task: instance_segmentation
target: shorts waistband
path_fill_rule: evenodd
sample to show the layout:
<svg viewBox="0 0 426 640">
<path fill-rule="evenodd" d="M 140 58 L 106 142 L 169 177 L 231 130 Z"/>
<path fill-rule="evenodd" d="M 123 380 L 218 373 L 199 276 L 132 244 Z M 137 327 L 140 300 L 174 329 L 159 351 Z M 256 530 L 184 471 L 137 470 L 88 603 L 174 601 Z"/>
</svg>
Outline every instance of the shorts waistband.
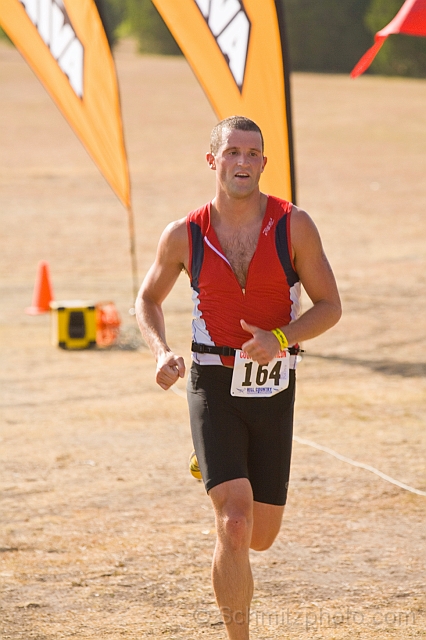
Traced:
<svg viewBox="0 0 426 640">
<path fill-rule="evenodd" d="M 191 347 L 191 352 L 212 354 L 226 356 L 235 356 L 236 349 L 226 346 L 218 346 L 208 345 L 192 342 Z M 298 345 L 288 348 L 290 355 L 297 355 L 302 351 Z"/>
</svg>

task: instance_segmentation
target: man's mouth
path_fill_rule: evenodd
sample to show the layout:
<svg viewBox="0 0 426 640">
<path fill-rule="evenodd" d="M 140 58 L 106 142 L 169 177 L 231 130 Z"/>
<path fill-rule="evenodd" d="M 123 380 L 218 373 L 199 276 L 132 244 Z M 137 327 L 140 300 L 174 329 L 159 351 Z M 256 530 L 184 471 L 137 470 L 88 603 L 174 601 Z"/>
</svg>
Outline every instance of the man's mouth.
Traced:
<svg viewBox="0 0 426 640">
<path fill-rule="evenodd" d="M 235 174 L 235 177 L 240 178 L 248 178 L 249 176 L 249 174 L 243 172 L 239 172 Z"/>
</svg>

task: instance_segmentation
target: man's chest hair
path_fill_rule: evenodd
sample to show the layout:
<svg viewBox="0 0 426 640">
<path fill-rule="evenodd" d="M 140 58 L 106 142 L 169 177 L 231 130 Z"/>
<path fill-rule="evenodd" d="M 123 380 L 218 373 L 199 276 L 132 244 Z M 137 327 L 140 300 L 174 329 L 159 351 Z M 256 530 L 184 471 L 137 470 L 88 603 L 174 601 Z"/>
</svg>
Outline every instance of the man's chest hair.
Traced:
<svg viewBox="0 0 426 640">
<path fill-rule="evenodd" d="M 248 269 L 250 263 L 256 250 L 259 234 L 259 230 L 247 232 L 240 231 L 229 234 L 219 235 L 219 240 L 224 253 L 230 264 L 241 286 L 245 287 Z"/>
</svg>

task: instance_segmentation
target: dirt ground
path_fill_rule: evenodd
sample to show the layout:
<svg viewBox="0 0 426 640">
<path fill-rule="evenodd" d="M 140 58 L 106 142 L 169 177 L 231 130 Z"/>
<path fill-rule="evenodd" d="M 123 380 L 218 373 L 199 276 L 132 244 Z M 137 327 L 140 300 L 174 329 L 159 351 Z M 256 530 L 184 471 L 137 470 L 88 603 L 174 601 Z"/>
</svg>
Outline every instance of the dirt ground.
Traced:
<svg viewBox="0 0 426 640">
<path fill-rule="evenodd" d="M 139 338 L 131 315 L 132 288 L 126 213 L 53 103 L 16 51 L 0 44 L 1 394 L 0 639 L 53 640 L 60 638 L 225 639 L 225 630 L 219 619 L 210 582 L 210 564 L 215 538 L 212 510 L 201 483 L 190 477 L 186 466 L 191 447 L 183 380 L 175 394 L 155 387 L 153 359 Z M 295 433 L 298 438 L 308 439 L 375 468 L 409 486 L 425 492 L 426 407 L 426 81 L 364 77 L 352 82 L 347 76 L 294 74 L 292 82 L 299 204 L 311 214 L 319 228 L 342 294 L 345 315 L 335 329 L 303 346 L 307 351 L 299 368 Z M 256 588 L 252 611 L 253 639 L 401 639 L 426 637 L 425 593 L 426 499 L 296 440 L 288 505 L 280 535 L 270 551 L 251 554 Z M 116 53 L 133 193 L 140 278 L 147 271 L 163 226 L 211 198 L 214 176 L 203 163 L 209 132 L 217 119 L 184 59 L 140 57 L 128 41 Z M 38 261 L 48 260 L 56 299 L 113 300 L 122 314 L 121 348 L 67 351 L 51 346 L 49 314 L 32 317 L 23 312 L 31 303 Z M 166 302 L 169 343 L 189 360 L 191 300 L 184 275 Z"/>
</svg>

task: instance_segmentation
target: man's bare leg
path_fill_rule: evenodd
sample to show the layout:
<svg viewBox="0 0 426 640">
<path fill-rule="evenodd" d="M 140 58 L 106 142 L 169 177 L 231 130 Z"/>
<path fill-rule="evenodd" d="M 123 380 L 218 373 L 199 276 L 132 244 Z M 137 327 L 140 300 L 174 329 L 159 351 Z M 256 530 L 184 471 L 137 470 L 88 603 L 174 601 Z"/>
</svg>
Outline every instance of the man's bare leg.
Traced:
<svg viewBox="0 0 426 640">
<path fill-rule="evenodd" d="M 227 631 L 230 640 L 249 640 L 249 613 L 253 592 L 253 581 L 249 559 L 249 550 L 253 526 L 253 497 L 250 482 L 246 479 L 242 478 L 222 483 L 209 491 L 215 511 L 217 538 L 212 567 L 212 580 L 217 602 L 221 612 Z"/>
<path fill-rule="evenodd" d="M 250 482 L 246 479 L 242 478 L 220 484 L 209 491 L 215 511 L 216 518 L 217 540 L 213 561 L 212 573 L 213 585 L 217 601 L 223 617 L 230 640 L 249 640 L 249 622 L 250 606 L 253 594 L 253 581 L 249 559 L 249 547 L 261 551 L 270 547 L 279 531 L 281 523 L 284 507 L 254 502 Z"/>
</svg>

